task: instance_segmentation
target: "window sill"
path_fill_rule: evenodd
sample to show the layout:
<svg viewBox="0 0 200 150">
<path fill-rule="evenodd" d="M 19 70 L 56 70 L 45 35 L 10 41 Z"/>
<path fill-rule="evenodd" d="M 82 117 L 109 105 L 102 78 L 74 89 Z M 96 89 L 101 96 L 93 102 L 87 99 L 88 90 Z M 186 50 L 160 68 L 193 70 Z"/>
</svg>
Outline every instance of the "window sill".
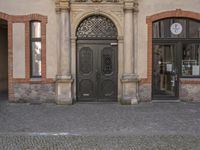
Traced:
<svg viewBox="0 0 200 150">
<path fill-rule="evenodd" d="M 30 81 L 32 82 L 37 81 L 35 82 L 42 81 L 42 78 L 31 78 Z"/>
<path fill-rule="evenodd" d="M 200 77 L 196 78 L 198 77 L 194 78 L 190 78 L 192 77 L 188 78 L 180 78 L 180 83 L 185 84 L 200 84 Z"/>
</svg>

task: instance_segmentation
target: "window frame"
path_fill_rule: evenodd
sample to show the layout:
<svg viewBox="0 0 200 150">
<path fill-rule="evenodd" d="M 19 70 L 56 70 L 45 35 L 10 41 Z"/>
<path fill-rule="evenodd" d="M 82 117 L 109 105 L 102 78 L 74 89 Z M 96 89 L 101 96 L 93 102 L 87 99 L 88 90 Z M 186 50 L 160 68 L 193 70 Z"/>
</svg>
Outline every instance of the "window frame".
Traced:
<svg viewBox="0 0 200 150">
<path fill-rule="evenodd" d="M 30 78 L 40 78 L 38 79 L 42 78 L 42 71 L 41 72 L 41 75 L 39 76 L 33 75 L 33 55 L 32 57 L 33 51 L 32 44 L 35 42 L 39 42 L 41 43 L 41 71 L 42 70 L 42 23 L 40 20 L 31 20 L 30 23 L 30 28 L 29 32 L 30 30 L 30 36 L 29 34 L 30 38 Z M 32 37 L 32 23 L 40 23 L 40 30 L 41 34 L 39 38 L 37 37 Z"/>
<path fill-rule="evenodd" d="M 199 38 L 195 38 L 189 37 L 189 30 L 190 26 L 189 25 L 189 21 L 195 21 L 200 23 L 200 20 L 196 20 L 191 18 L 179 17 L 167 17 L 169 18 L 165 18 L 152 22 L 152 49 L 153 51 L 153 45 L 158 44 L 159 44 L 175 43 L 177 46 L 177 50 L 176 54 L 177 58 L 177 67 L 181 67 L 179 69 L 178 76 L 181 78 L 188 78 L 195 79 L 200 78 L 200 74 L 196 76 L 185 76 L 182 74 L 182 70 L 183 50 L 182 51 L 183 44 L 200 44 L 200 36 Z M 155 38 L 153 37 L 154 35 L 153 30 L 154 32 L 153 24 L 160 21 L 164 20 L 166 19 L 185 19 L 186 21 L 186 37 L 184 38 L 165 38 Z M 177 56 L 181 55 L 180 56 L 180 57 Z M 200 61 L 199 64 L 200 66 Z"/>
</svg>

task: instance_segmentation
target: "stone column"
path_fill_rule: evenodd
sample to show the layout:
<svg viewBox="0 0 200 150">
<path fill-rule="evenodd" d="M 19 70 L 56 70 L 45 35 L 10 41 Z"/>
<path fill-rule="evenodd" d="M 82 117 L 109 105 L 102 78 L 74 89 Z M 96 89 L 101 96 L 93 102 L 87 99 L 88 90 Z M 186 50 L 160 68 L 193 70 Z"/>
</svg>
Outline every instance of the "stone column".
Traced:
<svg viewBox="0 0 200 150">
<path fill-rule="evenodd" d="M 121 80 L 122 84 L 122 95 L 121 104 L 137 104 L 138 102 L 138 77 L 135 71 L 135 67 L 134 58 L 135 55 L 134 50 L 134 34 L 133 15 L 134 10 L 135 2 L 134 0 L 125 0 L 124 3 L 124 46 L 124 70 L 123 75 Z"/>
<path fill-rule="evenodd" d="M 71 73 L 71 48 L 70 41 L 71 43 L 70 34 L 70 4 L 69 0 L 58 0 L 56 3 L 56 10 L 59 16 L 60 20 L 60 32 L 59 36 L 60 40 L 60 47 L 58 59 L 58 64 L 59 62 L 58 69 L 58 74 L 56 78 L 56 88 L 57 98 L 56 100 L 57 104 L 72 104 L 72 85 L 73 81 Z"/>
</svg>

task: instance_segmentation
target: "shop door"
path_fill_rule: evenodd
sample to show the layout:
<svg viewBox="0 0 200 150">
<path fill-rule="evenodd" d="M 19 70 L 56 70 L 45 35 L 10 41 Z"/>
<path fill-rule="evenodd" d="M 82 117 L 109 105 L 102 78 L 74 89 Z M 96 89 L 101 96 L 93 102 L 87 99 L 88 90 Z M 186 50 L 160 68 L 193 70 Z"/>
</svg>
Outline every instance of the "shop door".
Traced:
<svg viewBox="0 0 200 150">
<path fill-rule="evenodd" d="M 82 40 L 77 41 L 77 95 L 78 101 L 91 101 L 98 102 L 117 101 L 117 45 L 116 41 L 100 40 Z"/>
<path fill-rule="evenodd" d="M 177 45 L 175 44 L 154 44 L 153 49 L 153 74 L 152 78 L 153 82 L 152 86 L 153 86 L 152 94 L 153 100 L 158 100 L 165 99 L 169 100 L 178 98 L 178 75 L 179 69 L 178 71 L 176 52 L 177 54 Z"/>
</svg>

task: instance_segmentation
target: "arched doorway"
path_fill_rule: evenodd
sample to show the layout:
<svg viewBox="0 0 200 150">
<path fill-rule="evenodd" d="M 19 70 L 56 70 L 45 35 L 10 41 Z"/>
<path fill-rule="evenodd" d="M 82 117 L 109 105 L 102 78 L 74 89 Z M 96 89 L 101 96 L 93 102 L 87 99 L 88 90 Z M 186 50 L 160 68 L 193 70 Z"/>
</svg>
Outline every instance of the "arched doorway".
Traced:
<svg viewBox="0 0 200 150">
<path fill-rule="evenodd" d="M 2 19 L 0 19 L 0 100 L 7 99 L 8 97 L 8 26 L 7 21 L 6 21 Z"/>
<path fill-rule="evenodd" d="M 93 15 L 83 20 L 79 25 L 77 29 L 77 69 L 76 73 L 77 83 L 76 85 L 77 89 L 77 97 L 78 101 L 93 101 L 98 102 L 113 101 L 117 101 L 118 73 L 118 58 L 117 29 L 113 22 L 108 18 L 104 16 L 98 15 Z"/>
</svg>

